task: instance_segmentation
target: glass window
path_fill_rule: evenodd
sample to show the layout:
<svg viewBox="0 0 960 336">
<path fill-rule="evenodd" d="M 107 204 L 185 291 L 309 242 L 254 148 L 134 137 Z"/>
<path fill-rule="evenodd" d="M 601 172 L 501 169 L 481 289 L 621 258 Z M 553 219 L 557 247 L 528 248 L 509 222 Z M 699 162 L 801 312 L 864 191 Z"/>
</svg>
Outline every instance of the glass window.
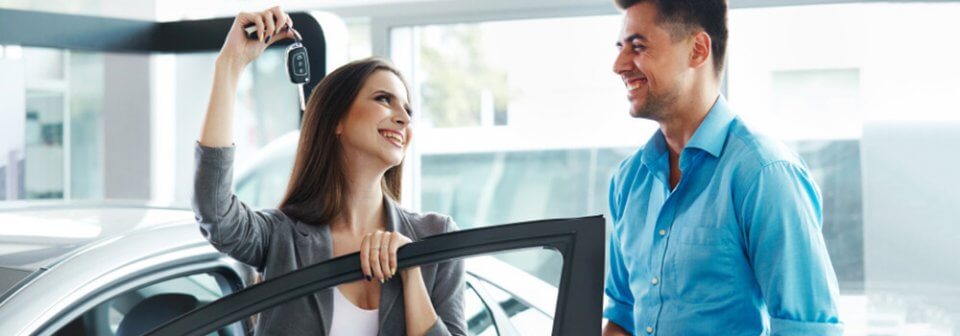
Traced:
<svg viewBox="0 0 960 336">
<path fill-rule="evenodd" d="M 553 320 L 551 316 L 539 310 L 535 309 L 520 298 L 505 291 L 498 286 L 484 282 L 485 289 L 506 314 L 514 328 L 519 331 L 521 335 L 528 335 L 532 336 L 539 335 L 551 335 L 553 329 L 544 327 L 552 325 Z"/>
<path fill-rule="evenodd" d="M 469 335 L 481 336 L 498 335 L 495 322 L 490 310 L 479 296 L 472 285 L 468 285 L 464 293 L 466 323 Z"/>
<path fill-rule="evenodd" d="M 417 175 L 413 205 L 424 211 L 435 211 L 453 216 L 462 229 L 527 220 L 606 213 L 609 178 L 618 163 L 655 129 L 654 123 L 626 119 L 627 103 L 622 94 L 622 86 L 610 69 L 615 54 L 614 37 L 602 39 L 618 29 L 620 21 L 616 16 L 585 17 L 486 22 L 469 24 L 431 25 L 395 28 L 391 32 L 391 56 L 409 78 L 414 108 L 414 137 L 412 154 L 421 164 L 410 171 Z M 558 271 L 538 266 L 551 264 L 546 255 L 532 255 L 510 261 L 516 266 L 556 286 Z M 584 137 L 584 130 L 604 129 Z"/>
<path fill-rule="evenodd" d="M 176 278 L 138 288 L 109 299 L 86 312 L 58 331 L 55 335 L 129 335 L 140 334 L 190 310 L 209 303 L 233 291 L 232 289 L 221 287 L 219 279 L 223 276 L 215 273 L 201 273 Z M 239 323 L 221 329 L 219 335 L 242 335 L 241 327 Z"/>
<path fill-rule="evenodd" d="M 104 83 L 103 58 L 101 53 L 67 51 L 47 48 L 24 48 L 5 45 L 0 62 L 4 74 L 10 74 L 0 79 L 0 95 L 4 96 L 5 108 L 3 118 L 6 134 L 0 141 L 0 184 L 3 190 L 0 194 L 0 200 L 33 199 L 55 199 L 72 198 L 81 199 L 102 198 L 103 188 L 102 148 L 103 144 L 102 118 Z"/>
</svg>

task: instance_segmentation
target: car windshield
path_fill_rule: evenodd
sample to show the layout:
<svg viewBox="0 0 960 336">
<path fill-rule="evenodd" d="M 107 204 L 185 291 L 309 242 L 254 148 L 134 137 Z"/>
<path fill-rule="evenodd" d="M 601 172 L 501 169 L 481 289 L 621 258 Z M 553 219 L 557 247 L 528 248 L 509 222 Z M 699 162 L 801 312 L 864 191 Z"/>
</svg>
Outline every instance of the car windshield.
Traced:
<svg viewBox="0 0 960 336">
<path fill-rule="evenodd" d="M 34 272 L 22 270 L 3 267 L 0 267 L 0 302 L 2 302 L 7 292 L 13 288 L 17 284 Z"/>
</svg>

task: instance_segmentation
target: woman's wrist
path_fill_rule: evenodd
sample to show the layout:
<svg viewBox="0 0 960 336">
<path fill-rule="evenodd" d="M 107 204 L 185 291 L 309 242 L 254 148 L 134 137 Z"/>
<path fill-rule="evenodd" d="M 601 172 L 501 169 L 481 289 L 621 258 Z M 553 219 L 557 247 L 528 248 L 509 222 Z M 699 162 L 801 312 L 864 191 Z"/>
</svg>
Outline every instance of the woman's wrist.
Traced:
<svg viewBox="0 0 960 336">
<path fill-rule="evenodd" d="M 248 63 L 235 57 L 226 56 L 220 53 L 216 59 L 215 64 L 216 70 L 223 74 L 230 75 L 234 77 L 238 77 L 242 73 Z"/>
<path fill-rule="evenodd" d="M 405 283 L 410 283 L 410 279 L 415 279 L 413 280 L 420 279 L 422 282 L 422 277 L 420 267 L 413 267 L 405 269 L 399 271 L 400 274 Z"/>
</svg>

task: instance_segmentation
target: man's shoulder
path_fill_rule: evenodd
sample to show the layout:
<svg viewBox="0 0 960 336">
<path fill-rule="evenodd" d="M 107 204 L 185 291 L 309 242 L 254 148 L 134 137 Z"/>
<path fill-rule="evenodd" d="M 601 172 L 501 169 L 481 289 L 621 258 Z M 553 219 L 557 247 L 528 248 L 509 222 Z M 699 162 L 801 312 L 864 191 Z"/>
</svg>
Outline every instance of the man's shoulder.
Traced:
<svg viewBox="0 0 960 336">
<path fill-rule="evenodd" d="M 614 182 L 625 180 L 636 174 L 640 165 L 642 165 L 642 159 L 644 150 L 644 146 L 641 146 L 635 151 L 621 160 L 613 176 Z"/>
<path fill-rule="evenodd" d="M 761 168 L 776 162 L 784 162 L 800 166 L 804 166 L 802 159 L 797 153 L 783 142 L 775 138 L 752 129 L 738 119 L 732 123 L 727 146 L 723 154 L 728 162 L 743 166 L 745 168 Z"/>
</svg>

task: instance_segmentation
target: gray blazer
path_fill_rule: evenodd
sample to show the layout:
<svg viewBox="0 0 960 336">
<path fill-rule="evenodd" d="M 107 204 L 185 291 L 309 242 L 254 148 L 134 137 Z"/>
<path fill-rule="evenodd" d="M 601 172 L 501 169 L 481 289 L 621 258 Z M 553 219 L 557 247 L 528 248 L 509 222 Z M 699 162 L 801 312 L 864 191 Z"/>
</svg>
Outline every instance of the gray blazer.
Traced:
<svg viewBox="0 0 960 336">
<path fill-rule="evenodd" d="M 242 262 L 257 268 L 267 280 L 310 265 L 328 260 L 332 254 L 331 236 L 328 225 L 309 225 L 293 219 L 276 209 L 252 210 L 235 196 L 232 190 L 233 161 L 234 151 L 233 147 L 217 148 L 205 147 L 197 144 L 195 152 L 196 167 L 194 185 L 193 208 L 202 234 L 217 249 Z M 332 321 L 333 305 L 332 289 L 326 289 L 312 295 L 293 300 L 262 312 L 257 322 L 256 335 L 328 335 Z M 425 335 L 466 335 L 463 294 L 465 287 L 465 274 L 463 262 L 458 260 L 422 266 L 421 270 L 430 298 L 439 318 Z M 449 217 L 435 214 L 417 214 L 401 208 L 388 198 L 384 200 L 388 230 L 398 232 L 414 241 L 436 234 L 456 230 L 455 224 Z M 379 309 L 380 335 L 405 335 L 405 318 L 401 277 L 396 277 L 382 286 Z"/>
</svg>

